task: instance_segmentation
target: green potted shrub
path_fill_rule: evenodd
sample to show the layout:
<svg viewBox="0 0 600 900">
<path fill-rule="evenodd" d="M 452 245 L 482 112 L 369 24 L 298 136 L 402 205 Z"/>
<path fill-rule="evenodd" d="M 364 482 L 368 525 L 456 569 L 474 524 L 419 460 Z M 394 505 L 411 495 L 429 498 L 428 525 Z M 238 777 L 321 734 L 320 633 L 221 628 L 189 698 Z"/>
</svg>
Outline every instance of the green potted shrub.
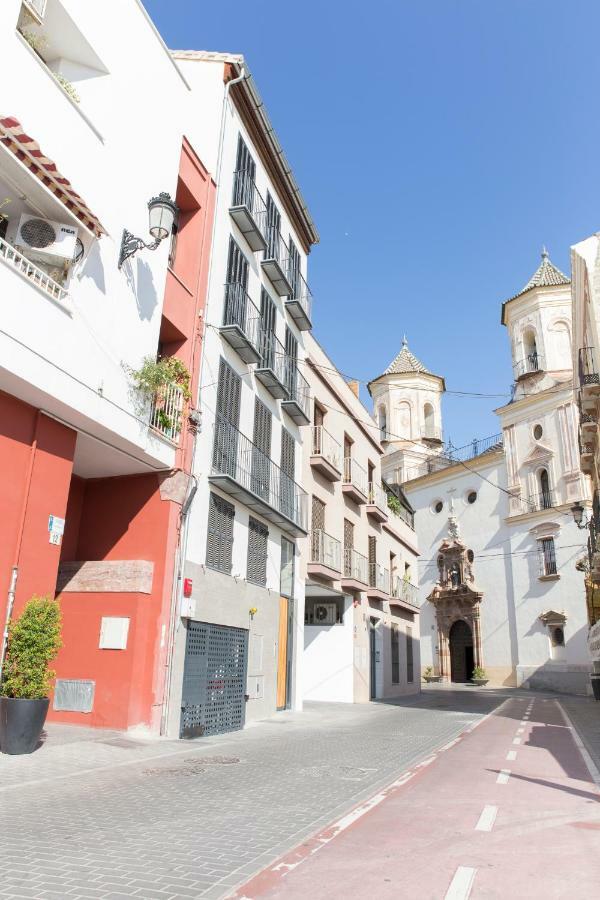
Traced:
<svg viewBox="0 0 600 900">
<path fill-rule="evenodd" d="M 428 683 L 437 683 L 441 681 L 441 675 L 435 674 L 434 670 L 432 666 L 427 666 L 423 672 L 423 676 L 424 680 Z"/>
<path fill-rule="evenodd" d="M 31 753 L 38 745 L 48 710 L 51 684 L 55 674 L 49 667 L 62 645 L 61 636 L 61 614 L 58 602 L 52 598 L 34 596 L 26 604 L 20 616 L 9 624 L 8 641 L 0 690 L 0 751 L 9 754 L 20 754 Z"/>
<path fill-rule="evenodd" d="M 484 686 L 488 683 L 488 679 L 486 671 L 481 667 L 478 666 L 474 668 L 471 679 L 472 683 L 478 686 Z"/>
</svg>

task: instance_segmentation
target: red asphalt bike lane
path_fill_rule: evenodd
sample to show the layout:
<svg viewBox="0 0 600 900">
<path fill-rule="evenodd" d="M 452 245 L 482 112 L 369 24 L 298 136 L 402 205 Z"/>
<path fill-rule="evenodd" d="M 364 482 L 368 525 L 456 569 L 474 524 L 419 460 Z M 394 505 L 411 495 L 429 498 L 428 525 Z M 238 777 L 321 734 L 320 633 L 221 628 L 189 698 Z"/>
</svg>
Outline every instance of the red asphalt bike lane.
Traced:
<svg viewBox="0 0 600 900">
<path fill-rule="evenodd" d="M 557 701 L 522 697 L 508 699 L 475 727 L 399 777 L 393 784 L 293 850 L 235 891 L 234 899 L 281 898 L 285 900 L 369 898 L 417 898 L 421 900 L 461 900 L 483 898 L 521 898 L 547 900 L 600 895 L 600 794 Z"/>
</svg>

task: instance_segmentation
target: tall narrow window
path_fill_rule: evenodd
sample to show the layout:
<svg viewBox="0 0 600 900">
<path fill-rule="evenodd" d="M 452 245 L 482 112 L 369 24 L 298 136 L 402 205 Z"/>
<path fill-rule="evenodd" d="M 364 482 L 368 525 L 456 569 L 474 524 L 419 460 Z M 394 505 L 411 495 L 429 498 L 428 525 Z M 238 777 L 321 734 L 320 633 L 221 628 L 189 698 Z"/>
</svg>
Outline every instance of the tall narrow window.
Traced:
<svg viewBox="0 0 600 900">
<path fill-rule="evenodd" d="M 254 419 L 251 482 L 254 493 L 266 500 L 270 500 L 270 485 L 272 417 L 270 412 L 259 399 L 255 397 L 255 408 Z"/>
<path fill-rule="evenodd" d="M 275 370 L 276 341 L 275 336 L 276 310 L 275 303 L 264 287 L 261 290 L 260 319 L 261 323 L 260 346 L 262 360 L 260 365 L 264 368 Z"/>
<path fill-rule="evenodd" d="M 540 569 L 540 576 L 557 575 L 557 567 L 554 541 L 554 537 L 547 537 L 538 541 L 538 546 Z"/>
<path fill-rule="evenodd" d="M 324 422 L 324 413 L 323 409 L 322 409 L 315 400 L 314 406 L 313 419 L 313 423 L 315 427 L 323 426 Z"/>
<path fill-rule="evenodd" d="M 281 556 L 280 579 L 280 590 L 281 596 L 291 598 L 293 595 L 294 573 L 294 544 L 285 538 L 281 538 Z"/>
<path fill-rule="evenodd" d="M 349 520 L 345 519 L 344 520 L 343 530 L 344 546 L 345 549 L 353 549 L 354 545 L 354 525 Z"/>
<path fill-rule="evenodd" d="M 296 398 L 297 392 L 297 371 L 298 349 L 298 341 L 290 329 L 286 326 L 285 345 L 286 366 L 285 385 L 289 392 L 291 398 Z"/>
<path fill-rule="evenodd" d="M 262 523 L 250 516 L 249 518 L 248 533 L 247 581 L 262 586 L 266 585 L 267 552 L 268 550 L 268 528 Z"/>
<path fill-rule="evenodd" d="M 300 254 L 291 237 L 289 239 L 289 268 L 290 282 L 292 286 L 292 298 L 298 298 L 301 294 L 301 269 Z"/>
<path fill-rule="evenodd" d="M 391 636 L 391 674 L 392 684 L 399 684 L 400 680 L 400 630 L 398 625 L 394 623 L 392 626 L 390 634 Z"/>
<path fill-rule="evenodd" d="M 241 379 L 222 357 L 220 361 L 217 391 L 216 415 L 213 454 L 213 470 L 236 477 L 238 465 L 237 453 L 239 433 L 238 429 L 240 410 Z"/>
<path fill-rule="evenodd" d="M 209 513 L 207 535 L 207 543 L 206 566 L 230 574 L 232 562 L 233 528 L 235 510 L 233 505 L 218 495 L 211 492 L 209 499 Z"/>
<path fill-rule="evenodd" d="M 380 441 L 384 441 L 388 440 L 387 417 L 387 412 L 385 406 L 380 406 L 378 415 L 379 419 Z"/>
<path fill-rule="evenodd" d="M 407 626 L 406 633 L 406 652 L 407 674 L 407 682 L 411 684 L 414 680 L 414 668 L 413 645 L 412 627 Z"/>
<path fill-rule="evenodd" d="M 232 206 L 245 206 L 251 211 L 253 211 L 253 198 L 256 167 L 255 163 L 246 145 L 241 136 L 238 136 L 238 142 Z"/>
<path fill-rule="evenodd" d="M 427 438 L 435 438 L 435 430 L 434 411 L 433 406 L 429 403 L 425 403 L 424 408 L 424 436 Z"/>
<path fill-rule="evenodd" d="M 265 252 L 265 259 L 280 259 L 281 246 L 280 229 L 281 216 L 276 206 L 270 193 L 267 193 L 266 207 L 267 229 L 267 248 Z"/>
<path fill-rule="evenodd" d="M 540 505 L 542 509 L 548 509 L 552 507 L 552 497 L 548 472 L 546 469 L 541 469 L 539 477 L 539 481 L 541 490 L 540 497 Z"/>
<path fill-rule="evenodd" d="M 311 557 L 313 562 L 324 562 L 323 532 L 325 531 L 325 503 L 317 497 L 313 495 L 312 500 L 311 539 Z"/>
<path fill-rule="evenodd" d="M 295 484 L 295 441 L 292 435 L 286 430 L 282 429 L 281 435 L 280 482 L 280 511 L 289 518 L 295 520 L 296 505 Z"/>
<path fill-rule="evenodd" d="M 227 270 L 227 276 L 225 290 L 225 299 L 223 325 L 238 325 L 242 331 L 246 332 L 247 289 L 248 283 L 248 262 L 236 242 L 230 237 Z"/>
<path fill-rule="evenodd" d="M 371 535 L 368 539 L 368 551 L 369 573 L 369 583 L 371 587 L 377 587 L 377 567 L 376 558 L 377 554 L 376 541 L 376 537 Z"/>
</svg>

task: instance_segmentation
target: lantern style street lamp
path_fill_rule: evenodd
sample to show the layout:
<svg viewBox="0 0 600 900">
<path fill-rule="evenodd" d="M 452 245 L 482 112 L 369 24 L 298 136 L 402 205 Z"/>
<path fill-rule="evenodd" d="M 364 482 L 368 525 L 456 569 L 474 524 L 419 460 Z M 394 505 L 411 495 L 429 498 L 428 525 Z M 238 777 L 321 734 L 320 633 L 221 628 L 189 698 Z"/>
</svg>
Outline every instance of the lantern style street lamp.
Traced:
<svg viewBox="0 0 600 900">
<path fill-rule="evenodd" d="M 149 217 L 149 232 L 154 240 L 148 244 L 124 228 L 119 257 L 118 267 L 120 270 L 124 262 L 138 251 L 144 249 L 155 250 L 165 238 L 171 234 L 173 226 L 178 209 L 168 193 L 162 191 L 157 197 L 153 197 L 148 203 Z"/>
<path fill-rule="evenodd" d="M 579 529 L 583 529 L 587 528 L 588 524 L 587 519 L 583 522 L 584 511 L 584 507 L 581 501 L 576 501 L 571 508 L 571 512 L 573 516 L 575 523 Z"/>
</svg>

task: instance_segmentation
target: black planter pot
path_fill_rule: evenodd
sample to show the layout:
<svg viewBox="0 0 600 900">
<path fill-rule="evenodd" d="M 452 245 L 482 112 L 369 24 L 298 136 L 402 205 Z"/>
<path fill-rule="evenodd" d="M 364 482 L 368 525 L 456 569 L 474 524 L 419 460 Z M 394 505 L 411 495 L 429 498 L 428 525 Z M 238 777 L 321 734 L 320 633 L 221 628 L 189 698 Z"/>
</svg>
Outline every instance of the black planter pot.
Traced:
<svg viewBox="0 0 600 900">
<path fill-rule="evenodd" d="M 7 754 L 27 754 L 33 752 L 38 745 L 45 721 L 49 705 L 49 698 L 37 699 L 19 699 L 4 697 L 0 697 L 0 750 Z"/>
<path fill-rule="evenodd" d="M 594 698 L 596 701 L 600 701 L 600 673 L 592 673 L 590 677 L 591 677 L 591 682 L 593 693 Z"/>
</svg>

